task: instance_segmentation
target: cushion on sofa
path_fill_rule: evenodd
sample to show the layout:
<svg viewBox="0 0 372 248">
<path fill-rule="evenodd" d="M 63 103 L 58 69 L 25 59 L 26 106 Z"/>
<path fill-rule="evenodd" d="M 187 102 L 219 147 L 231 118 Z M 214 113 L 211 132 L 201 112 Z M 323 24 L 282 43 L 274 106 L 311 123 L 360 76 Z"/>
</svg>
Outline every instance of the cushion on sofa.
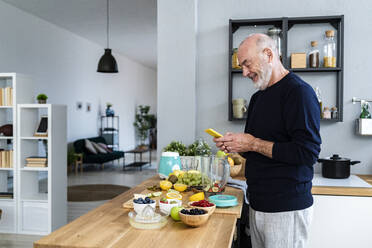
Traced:
<svg viewBox="0 0 372 248">
<path fill-rule="evenodd" d="M 87 139 L 85 139 L 85 147 L 88 152 L 92 154 L 98 154 L 97 150 L 95 148 L 91 142 L 92 141 L 90 141 Z"/>
<path fill-rule="evenodd" d="M 101 154 L 106 154 L 107 152 L 106 150 L 96 143 L 92 141 L 91 142 L 97 152 Z"/>
<path fill-rule="evenodd" d="M 104 149 L 109 153 L 113 152 L 113 150 L 108 147 L 105 143 L 97 143 L 98 145 Z"/>
</svg>

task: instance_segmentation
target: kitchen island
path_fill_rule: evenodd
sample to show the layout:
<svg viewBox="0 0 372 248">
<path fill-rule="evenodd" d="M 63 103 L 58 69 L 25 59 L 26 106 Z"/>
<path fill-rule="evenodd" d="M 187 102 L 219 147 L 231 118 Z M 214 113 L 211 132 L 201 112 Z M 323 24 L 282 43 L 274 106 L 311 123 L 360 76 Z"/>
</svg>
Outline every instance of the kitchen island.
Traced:
<svg viewBox="0 0 372 248">
<path fill-rule="evenodd" d="M 164 228 L 156 230 L 139 230 L 132 227 L 129 222 L 128 209 L 124 209 L 122 205 L 133 197 L 133 193 L 140 193 L 148 187 L 160 183 L 157 175 L 140 184 L 99 207 L 91 211 L 34 243 L 34 248 L 73 247 L 77 248 L 82 247 L 131 247 L 135 248 L 142 247 L 203 247 L 224 248 L 231 247 L 236 226 L 237 220 L 240 216 L 242 209 L 243 192 L 237 189 L 226 187 L 226 194 L 233 194 L 237 196 L 239 204 L 229 214 L 225 211 L 218 213 L 217 208 L 205 225 L 197 228 L 188 227 L 182 223 L 173 221 L 170 217 L 168 223 Z"/>
<path fill-rule="evenodd" d="M 240 217 L 243 192 L 237 189 L 227 187 L 227 191 L 239 195 L 240 204 L 233 214 L 221 213 L 214 213 L 206 225 L 198 228 L 188 228 L 184 224 L 170 220 L 165 228 L 157 230 L 137 230 L 130 226 L 128 216 L 129 209 L 122 209 L 122 204 L 131 199 L 134 193 L 139 193 L 148 187 L 158 183 L 158 177 L 154 176 L 119 196 L 64 226 L 34 243 L 34 248 L 71 247 L 181 247 L 231 247 L 237 222 Z M 372 187 L 358 187 L 360 182 L 335 186 L 327 181 L 314 181 L 317 185 L 313 186 L 312 192 L 314 196 L 314 217 L 310 232 L 309 243 L 309 248 L 328 247 L 356 247 L 360 248 L 371 247 L 372 241 L 369 226 L 372 221 L 372 196 Z M 372 176 L 358 176 L 366 182 L 372 182 Z M 335 184 L 342 181 L 334 181 Z"/>
</svg>

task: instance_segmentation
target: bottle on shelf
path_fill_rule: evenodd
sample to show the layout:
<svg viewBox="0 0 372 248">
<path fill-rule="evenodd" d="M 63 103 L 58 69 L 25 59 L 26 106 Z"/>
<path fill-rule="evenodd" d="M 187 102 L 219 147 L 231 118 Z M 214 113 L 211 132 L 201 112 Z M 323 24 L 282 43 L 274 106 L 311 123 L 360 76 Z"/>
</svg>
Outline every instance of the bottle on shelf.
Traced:
<svg viewBox="0 0 372 248">
<path fill-rule="evenodd" d="M 338 114 L 337 107 L 332 107 L 331 110 L 331 118 L 333 119 L 337 119 L 338 118 Z"/>
<path fill-rule="evenodd" d="M 361 111 L 360 118 L 363 119 L 370 119 L 372 118 L 371 114 L 369 110 L 370 110 L 370 104 L 366 101 L 365 100 L 361 100 Z"/>
<path fill-rule="evenodd" d="M 322 104 L 322 100 L 320 88 L 317 86 L 315 90 L 316 95 L 318 99 L 320 110 L 320 118 L 323 118 L 323 113 L 322 109 L 323 111 Z"/>
<path fill-rule="evenodd" d="M 319 51 L 317 47 L 318 46 L 318 42 L 316 41 L 311 41 L 311 48 L 309 54 L 309 67 L 312 68 L 318 68 L 319 66 Z"/>
<path fill-rule="evenodd" d="M 335 30 L 327 30 L 325 33 L 326 38 L 325 39 L 324 49 L 323 66 L 325 67 L 329 67 L 333 68 L 336 67 L 336 43 L 334 39 L 335 32 L 333 31 Z"/>
</svg>

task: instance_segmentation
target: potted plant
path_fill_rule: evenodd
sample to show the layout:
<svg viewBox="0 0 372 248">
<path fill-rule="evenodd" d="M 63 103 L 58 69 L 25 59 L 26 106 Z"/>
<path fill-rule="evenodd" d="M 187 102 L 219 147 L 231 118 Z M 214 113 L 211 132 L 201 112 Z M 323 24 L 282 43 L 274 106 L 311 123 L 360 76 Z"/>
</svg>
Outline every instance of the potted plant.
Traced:
<svg viewBox="0 0 372 248">
<path fill-rule="evenodd" d="M 150 114 L 149 115 L 150 106 L 144 105 L 139 105 L 137 109 L 135 117 L 135 121 L 133 124 L 136 130 L 136 132 L 139 142 L 140 142 L 137 148 L 140 149 L 147 149 L 148 146 L 147 146 L 146 142 L 149 136 L 149 131 L 153 126 L 153 124 L 156 119 L 154 115 Z"/>
<path fill-rule="evenodd" d="M 181 163 L 184 170 L 201 170 L 201 164 L 202 158 L 204 159 L 208 159 L 211 154 L 211 150 L 210 146 L 204 141 L 202 140 L 198 140 L 193 143 L 187 147 L 181 142 L 175 141 L 173 141 L 164 148 L 163 151 L 168 152 L 166 151 L 173 152 L 178 152 L 180 156 Z"/>
<path fill-rule="evenodd" d="M 209 161 L 204 161 L 204 160 L 208 160 L 210 155 L 211 155 L 211 148 L 204 140 L 200 139 L 198 140 L 197 140 L 188 147 L 187 152 L 188 150 L 186 159 L 189 159 L 188 164 L 191 164 L 190 168 L 197 170 L 201 170 L 201 167 L 202 159 L 205 164 Z"/>
<path fill-rule="evenodd" d="M 37 100 L 39 104 L 45 104 L 48 98 L 47 95 L 43 94 L 39 94 L 37 97 Z"/>
<path fill-rule="evenodd" d="M 178 152 L 180 156 L 187 156 L 187 149 L 185 145 L 181 142 L 177 141 L 172 141 L 171 143 L 166 146 L 163 150 L 165 152 Z"/>
<path fill-rule="evenodd" d="M 106 109 L 105 113 L 106 111 L 106 116 L 111 117 L 115 115 L 115 114 L 114 110 L 110 109 L 112 106 L 112 104 L 108 102 L 107 104 L 106 102 Z"/>
</svg>

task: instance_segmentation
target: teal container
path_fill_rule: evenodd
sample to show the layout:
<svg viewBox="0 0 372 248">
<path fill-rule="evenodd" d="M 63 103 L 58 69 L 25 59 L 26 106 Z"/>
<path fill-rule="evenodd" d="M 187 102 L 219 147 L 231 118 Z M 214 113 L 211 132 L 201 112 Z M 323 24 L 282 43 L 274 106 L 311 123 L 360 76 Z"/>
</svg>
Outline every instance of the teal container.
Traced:
<svg viewBox="0 0 372 248">
<path fill-rule="evenodd" d="M 159 163 L 158 173 L 160 178 L 165 179 L 167 178 L 169 174 L 175 170 L 180 170 L 182 167 L 179 155 L 177 152 L 163 152 Z"/>
<path fill-rule="evenodd" d="M 220 208 L 227 207 L 231 207 L 236 206 L 238 205 L 238 201 L 236 197 L 232 195 L 213 195 L 208 198 L 210 202 L 214 203 L 216 206 L 217 207 L 222 207 Z"/>
</svg>

